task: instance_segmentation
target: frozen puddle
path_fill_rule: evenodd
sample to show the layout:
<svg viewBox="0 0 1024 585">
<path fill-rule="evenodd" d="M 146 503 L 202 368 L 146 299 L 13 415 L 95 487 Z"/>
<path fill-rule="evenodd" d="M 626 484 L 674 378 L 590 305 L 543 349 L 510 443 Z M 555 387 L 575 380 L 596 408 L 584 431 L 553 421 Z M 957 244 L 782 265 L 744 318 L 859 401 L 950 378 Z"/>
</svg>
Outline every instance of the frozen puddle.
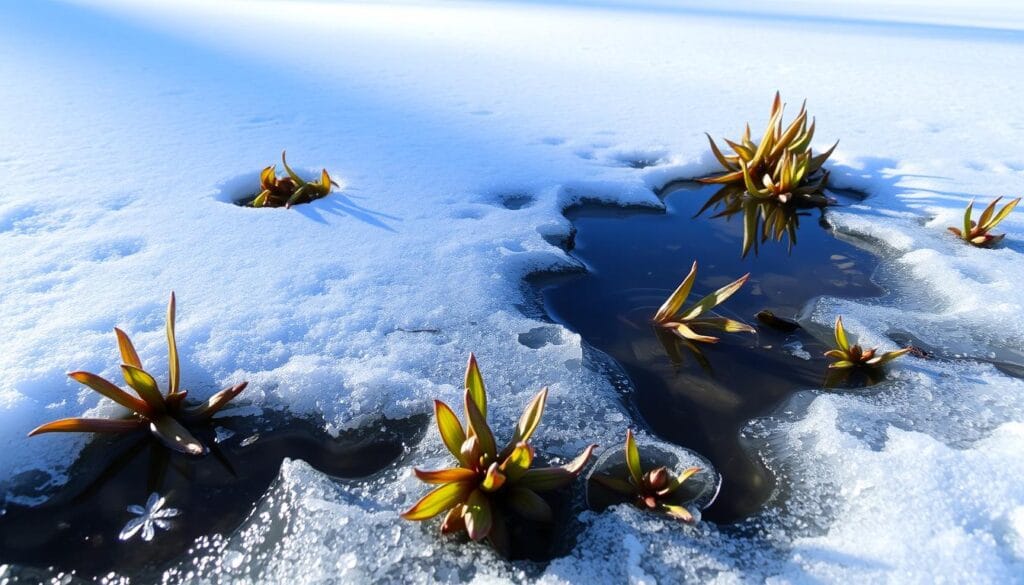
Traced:
<svg viewBox="0 0 1024 585">
<path fill-rule="evenodd" d="M 156 579 L 167 566 L 183 556 L 195 539 L 203 535 L 233 532 L 252 511 L 278 473 L 282 460 L 299 457 L 325 475 L 353 480 L 377 473 L 403 455 L 406 444 L 418 442 L 427 421 L 424 416 L 397 422 L 387 421 L 332 438 L 309 422 L 272 413 L 266 417 L 225 417 L 214 419 L 216 424 L 196 433 L 211 449 L 211 455 L 197 459 L 171 453 L 145 432 L 115 437 L 96 436 L 69 471 L 74 480 L 59 489 L 47 503 L 36 507 L 8 506 L 0 521 L 0 557 L 21 567 L 48 568 L 55 574 L 70 573 L 88 579 L 112 573 L 144 580 Z M 135 515 L 126 509 L 129 504 L 143 505 L 152 492 L 166 498 L 165 508 L 176 510 L 166 527 L 157 526 L 150 542 L 139 532 L 130 535 L 120 531 Z"/>
<path fill-rule="evenodd" d="M 879 296 L 884 292 L 869 279 L 877 263 L 871 255 L 833 236 L 820 209 L 801 210 L 787 216 L 784 240 L 755 241 L 743 256 L 744 210 L 725 201 L 728 188 L 681 183 L 663 191 L 667 212 L 630 212 L 589 205 L 567 213 L 577 231 L 572 253 L 589 268 L 583 276 L 557 279 L 559 284 L 542 288 L 547 313 L 579 333 L 587 343 L 618 361 L 633 384 L 625 398 L 656 435 L 707 456 L 723 476 L 722 493 L 704 517 L 727 523 L 758 512 L 776 486 L 757 454 L 744 447 L 740 432 L 750 419 L 769 414 L 796 391 L 822 386 L 827 373 L 826 346 L 800 328 L 788 333 L 760 324 L 754 315 L 765 309 L 780 317 L 794 318 L 811 299 L 821 294 L 849 298 Z M 746 285 L 720 308 L 723 315 L 757 326 L 757 334 L 726 334 L 719 344 L 699 344 L 698 353 L 650 326 L 650 318 L 687 273 L 694 258 L 699 264 L 694 300 L 750 271 L 752 275 Z"/>
</svg>

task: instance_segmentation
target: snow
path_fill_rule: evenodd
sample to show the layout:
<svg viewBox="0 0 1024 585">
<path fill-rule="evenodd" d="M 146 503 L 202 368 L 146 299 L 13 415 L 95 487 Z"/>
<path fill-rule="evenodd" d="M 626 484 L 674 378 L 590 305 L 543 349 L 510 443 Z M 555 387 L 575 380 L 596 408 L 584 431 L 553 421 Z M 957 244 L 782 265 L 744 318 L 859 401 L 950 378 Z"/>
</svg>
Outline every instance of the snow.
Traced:
<svg viewBox="0 0 1024 585">
<path fill-rule="evenodd" d="M 508 429 L 537 388 L 549 384 L 552 396 L 536 441 L 540 450 L 567 458 L 591 440 L 615 446 L 629 420 L 612 383 L 585 363 L 580 338 L 522 313 L 525 274 L 579 267 L 545 239 L 569 233 L 562 209 L 584 200 L 658 207 L 650 187 L 712 170 L 703 133 L 734 137 L 744 121 L 762 125 L 775 89 L 793 106 L 805 96 L 818 122 L 819 149 L 832 137 L 843 139 L 833 161 L 834 185 L 865 190 L 870 199 L 831 215 L 839 233 L 882 255 L 877 280 L 892 293 L 874 301 L 819 299 L 803 318 L 823 334 L 838 312 L 866 344 L 896 347 L 889 334 L 911 334 L 942 360 L 904 359 L 893 365 L 890 385 L 863 395 L 807 392 L 775 417 L 753 422 L 747 432 L 783 479 L 777 506 L 741 531 L 707 524 L 685 529 L 627 508 L 580 516 L 575 548 L 546 567 L 503 564 L 484 549 L 441 543 L 432 527 L 403 522 L 395 514 L 423 492 L 407 467 L 440 462 L 443 448 L 432 430 L 403 463 L 366 482 L 335 483 L 298 461 L 285 464 L 277 483 L 237 535 L 210 536 L 169 580 L 280 582 L 387 579 L 660 582 L 1022 582 L 1024 570 L 1024 384 L 990 362 L 1024 363 L 1022 213 L 1000 225 L 1009 235 L 1002 250 L 973 250 L 946 233 L 968 200 L 1019 194 L 1024 173 L 1019 102 L 1024 56 L 1021 8 L 1011 3 L 944 3 L 926 13 L 919 3 L 783 3 L 771 9 L 613 2 L 590 8 L 573 2 L 384 3 L 83 0 L 75 3 L 7 2 L 0 26 L 0 169 L 5 177 L 0 192 L 0 484 L 7 493 L 42 470 L 55 486 L 86 439 L 65 434 L 23 439 L 36 424 L 58 417 L 114 411 L 63 375 L 77 368 L 116 378 L 115 324 L 132 334 L 144 363 L 164 372 L 163 305 L 175 289 L 184 385 L 202 397 L 242 379 L 251 381 L 241 403 L 321 418 L 331 432 L 428 412 L 433 398 L 455 403 L 465 356 L 475 350 L 489 386 L 495 428 Z M 326 167 L 345 190 L 295 210 L 251 210 L 230 205 L 284 149 L 304 173 Z M 657 161 L 648 169 L 630 169 L 630 160 Z"/>
</svg>

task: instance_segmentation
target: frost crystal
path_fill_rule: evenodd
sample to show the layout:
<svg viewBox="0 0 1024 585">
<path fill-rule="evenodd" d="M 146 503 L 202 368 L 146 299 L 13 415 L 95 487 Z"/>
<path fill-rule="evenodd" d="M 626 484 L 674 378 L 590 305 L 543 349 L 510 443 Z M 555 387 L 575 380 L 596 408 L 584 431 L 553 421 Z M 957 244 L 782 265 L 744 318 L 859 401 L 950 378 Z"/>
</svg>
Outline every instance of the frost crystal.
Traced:
<svg viewBox="0 0 1024 585">
<path fill-rule="evenodd" d="M 170 529 L 171 524 L 168 518 L 178 516 L 180 512 L 175 508 L 162 509 L 165 503 L 166 499 L 155 492 L 150 494 L 144 507 L 139 505 L 131 505 L 127 507 L 128 511 L 137 516 L 128 521 L 119 534 L 119 540 L 126 541 L 130 539 L 141 530 L 141 536 L 144 541 L 151 541 L 155 534 L 156 527 L 166 530 Z"/>
</svg>

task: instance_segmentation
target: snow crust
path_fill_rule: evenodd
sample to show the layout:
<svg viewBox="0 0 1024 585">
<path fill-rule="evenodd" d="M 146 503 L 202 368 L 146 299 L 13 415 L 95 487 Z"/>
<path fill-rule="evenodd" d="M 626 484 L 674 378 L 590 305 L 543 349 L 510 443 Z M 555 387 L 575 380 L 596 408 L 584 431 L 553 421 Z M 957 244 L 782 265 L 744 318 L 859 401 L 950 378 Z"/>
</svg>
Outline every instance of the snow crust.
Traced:
<svg viewBox="0 0 1024 585">
<path fill-rule="evenodd" d="M 63 4 L 8 2 L 0 26 L 0 70 L 10 82 L 0 92 L 0 326 L 0 481 L 8 498 L 24 497 L 23 483 L 56 485 L 86 439 L 67 435 L 23 439 L 29 429 L 55 417 L 114 412 L 63 374 L 81 368 L 116 379 L 115 324 L 132 334 L 144 363 L 164 371 L 163 305 L 175 289 L 184 385 L 201 397 L 242 379 L 251 381 L 241 406 L 280 409 L 319 419 L 333 431 L 429 412 L 432 398 L 456 403 L 465 356 L 476 351 L 490 390 L 494 427 L 509 430 L 526 400 L 543 384 L 552 391 L 537 447 L 568 458 L 589 441 L 615 446 L 629 421 L 613 383 L 586 358 L 579 337 L 525 313 L 524 275 L 580 267 L 548 239 L 569 235 L 563 208 L 588 199 L 621 205 L 659 206 L 650 187 L 712 170 L 703 132 L 734 137 L 745 122 L 762 125 L 775 88 L 793 105 L 805 96 L 818 120 L 819 149 L 831 136 L 843 138 L 832 165 L 835 186 L 865 190 L 870 199 L 830 215 L 838 232 L 883 256 L 877 279 L 892 294 L 870 302 L 820 298 L 803 317 L 824 334 L 838 312 L 864 343 L 891 348 L 908 335 L 938 359 L 895 362 L 889 383 L 864 394 L 827 394 L 810 388 L 776 417 L 752 422 L 745 433 L 781 477 L 776 508 L 739 527 L 680 527 L 626 508 L 580 515 L 573 550 L 544 567 L 500 562 L 485 549 L 440 542 L 433 526 L 405 523 L 396 516 L 424 491 L 409 468 L 440 466 L 444 450 L 433 430 L 397 465 L 366 481 L 340 482 L 292 461 L 239 533 L 205 538 L 168 582 L 510 581 L 575 582 L 1022 582 L 1024 572 L 1024 382 L 1005 373 L 1024 366 L 1022 214 L 1004 221 L 1005 246 L 995 251 L 964 247 L 946 232 L 969 199 L 1019 194 L 1024 173 L 1020 107 L 1024 46 L 1014 5 L 949 3 L 924 18 L 912 3 L 889 4 L 893 20 L 874 24 L 831 3 L 784 3 L 770 18 L 720 11 L 609 2 L 603 8 L 541 3 L 379 3 L 95 0 Z M 347 186 L 340 193 L 291 211 L 243 209 L 234 205 L 283 147 L 306 173 L 324 166 Z M 657 163 L 638 171 L 631 161 Z"/>
</svg>

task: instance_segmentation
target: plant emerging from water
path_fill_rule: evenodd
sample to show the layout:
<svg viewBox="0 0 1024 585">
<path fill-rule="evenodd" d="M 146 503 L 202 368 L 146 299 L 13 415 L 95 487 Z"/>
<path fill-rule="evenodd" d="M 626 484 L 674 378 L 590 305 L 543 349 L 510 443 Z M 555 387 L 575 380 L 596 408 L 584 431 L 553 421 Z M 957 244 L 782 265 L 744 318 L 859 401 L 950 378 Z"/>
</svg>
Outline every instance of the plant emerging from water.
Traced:
<svg viewBox="0 0 1024 585">
<path fill-rule="evenodd" d="M 841 369 L 860 367 L 877 368 L 910 352 L 912 348 L 904 348 L 899 350 L 881 353 L 875 348 L 865 350 L 858 344 L 851 345 L 848 340 L 841 316 L 836 319 L 834 333 L 837 347 L 826 352 L 825 356 L 835 360 L 828 368 Z"/>
<path fill-rule="evenodd" d="M 276 174 L 276 165 L 266 166 L 260 174 L 260 192 L 251 203 L 251 207 L 282 207 L 289 208 L 294 205 L 309 202 L 326 196 L 330 193 L 332 186 L 338 187 L 338 184 L 331 179 L 326 169 L 322 170 L 319 182 L 308 182 L 299 177 L 287 163 L 285 150 L 282 155 L 282 162 L 288 176 L 279 179 Z"/>
<path fill-rule="evenodd" d="M 643 509 L 663 512 L 674 518 L 689 523 L 694 521 L 694 517 L 687 508 L 671 501 L 672 496 L 682 487 L 689 478 L 701 471 L 701 467 L 689 467 L 681 471 L 677 476 L 673 476 L 666 467 L 660 466 L 645 472 L 642 467 L 639 450 L 631 430 L 627 430 L 625 445 L 625 455 L 628 472 L 628 477 L 622 478 L 604 474 L 594 474 L 591 480 L 612 491 L 630 497 L 634 504 Z"/>
<path fill-rule="evenodd" d="M 434 471 L 414 470 L 417 477 L 427 484 L 440 484 L 401 515 L 407 520 L 423 521 L 447 511 L 441 526 L 442 535 L 464 531 L 474 542 L 486 539 L 501 553 L 507 556 L 510 546 L 504 515 L 506 509 L 528 520 L 548 522 L 552 519 L 552 509 L 537 493 L 556 489 L 568 485 L 577 477 L 591 456 L 597 445 L 590 445 L 576 459 L 564 466 L 531 469 L 536 452 L 528 442 L 539 424 L 546 402 L 548 390 L 544 387 L 527 405 L 513 433 L 511 441 L 499 452 L 493 434 L 487 423 L 487 399 L 485 387 L 475 358 L 471 353 L 466 371 L 464 399 L 466 422 L 465 430 L 450 407 L 440 401 L 435 401 L 435 416 L 442 440 L 457 462 L 456 467 Z"/>
<path fill-rule="evenodd" d="M 768 125 L 759 143 L 752 142 L 749 123 L 739 142 L 725 141 L 734 151 L 734 155 L 725 155 L 709 134 L 708 139 L 714 156 L 727 172 L 720 175 L 698 179 L 702 183 L 741 184 L 749 195 L 757 199 L 772 199 L 784 203 L 793 200 L 801 200 L 819 205 L 827 205 L 827 200 L 821 194 L 828 183 L 829 171 L 818 172 L 837 146 L 838 142 L 822 154 L 814 155 L 810 147 L 815 131 L 815 122 L 812 118 L 809 126 L 805 102 L 796 118 L 784 129 L 782 117 L 784 106 L 777 91 L 774 100 Z"/>
<path fill-rule="evenodd" d="M 707 327 L 728 332 L 740 332 L 755 333 L 752 327 L 742 322 L 722 317 L 701 317 L 706 313 L 718 306 L 740 289 L 749 277 L 749 273 L 709 294 L 687 309 L 682 308 L 692 289 L 697 273 L 697 262 L 694 261 L 689 273 L 678 287 L 658 310 L 653 319 L 654 325 L 669 330 L 685 340 L 710 343 L 718 342 L 719 338 L 701 334 L 695 331 L 695 327 Z"/>
<path fill-rule="evenodd" d="M 985 248 L 991 247 L 998 243 L 1004 238 L 1005 234 L 995 235 L 988 233 L 993 229 L 1010 214 L 1021 200 L 1021 198 L 1014 199 L 1008 203 L 996 214 L 996 207 L 1003 197 L 999 197 L 990 203 L 982 213 L 977 222 L 972 220 L 974 200 L 972 200 L 965 210 L 962 228 L 952 227 L 946 229 L 973 246 Z"/>
<path fill-rule="evenodd" d="M 152 434 L 168 447 L 176 451 L 192 455 L 205 455 L 208 449 L 189 432 L 185 425 L 206 422 L 246 388 L 247 382 L 242 382 L 215 394 L 202 404 L 185 406 L 187 391 L 179 389 L 180 371 L 175 335 L 175 297 L 172 291 L 166 315 L 166 335 L 169 353 L 169 389 L 167 394 L 162 394 L 154 377 L 144 369 L 129 336 L 118 328 L 114 329 L 123 363 L 121 369 L 125 380 L 138 396 L 133 396 L 100 376 L 84 371 L 70 372 L 68 376 L 131 411 L 131 417 L 121 419 L 67 418 L 43 424 L 30 432 L 28 436 L 56 432 L 124 433 L 147 427 Z"/>
</svg>

